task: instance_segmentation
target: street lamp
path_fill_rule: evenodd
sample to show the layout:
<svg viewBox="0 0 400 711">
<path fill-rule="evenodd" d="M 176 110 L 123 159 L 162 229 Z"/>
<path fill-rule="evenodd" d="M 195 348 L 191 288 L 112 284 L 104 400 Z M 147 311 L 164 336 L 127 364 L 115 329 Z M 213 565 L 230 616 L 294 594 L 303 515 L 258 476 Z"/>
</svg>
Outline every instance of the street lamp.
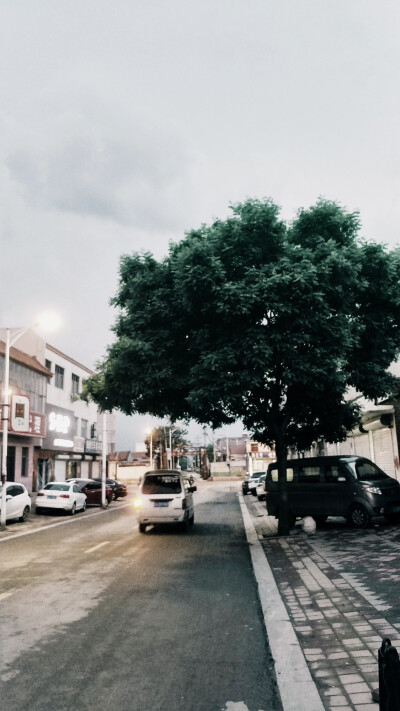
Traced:
<svg viewBox="0 0 400 711">
<path fill-rule="evenodd" d="M 6 491 L 7 469 L 8 437 L 8 425 L 10 417 L 9 396 L 10 398 L 9 385 L 9 373 L 10 349 L 20 337 L 24 335 L 31 327 L 23 327 L 14 329 L 6 328 L 6 335 L 5 361 L 4 378 L 4 398 L 2 410 L 3 428 L 1 481 L 2 483 L 1 508 L 0 523 L 0 530 L 6 529 Z M 48 329 L 53 328 L 59 323 L 59 318 L 50 312 L 47 312 L 41 316 L 41 320 L 33 325 L 38 326 L 43 326 Z M 11 337 L 11 331 L 13 331 L 13 335 Z"/>
<path fill-rule="evenodd" d="M 153 452 L 152 454 L 153 446 L 153 429 L 149 428 L 147 429 L 146 430 L 146 434 L 150 436 L 150 447 L 149 445 L 150 453 L 150 469 L 153 469 Z"/>
</svg>

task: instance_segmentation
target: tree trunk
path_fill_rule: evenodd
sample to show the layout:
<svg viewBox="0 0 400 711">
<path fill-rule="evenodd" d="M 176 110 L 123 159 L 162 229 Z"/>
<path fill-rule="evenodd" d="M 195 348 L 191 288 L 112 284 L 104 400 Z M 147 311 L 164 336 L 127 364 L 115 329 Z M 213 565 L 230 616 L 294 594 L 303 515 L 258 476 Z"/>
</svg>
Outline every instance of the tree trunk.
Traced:
<svg viewBox="0 0 400 711">
<path fill-rule="evenodd" d="M 278 524 L 278 535 L 286 536 L 289 535 L 290 525 L 288 502 L 287 479 L 286 467 L 287 459 L 287 448 L 283 438 L 279 438 L 279 440 L 275 442 L 278 467 L 278 485 L 279 501 Z"/>
</svg>

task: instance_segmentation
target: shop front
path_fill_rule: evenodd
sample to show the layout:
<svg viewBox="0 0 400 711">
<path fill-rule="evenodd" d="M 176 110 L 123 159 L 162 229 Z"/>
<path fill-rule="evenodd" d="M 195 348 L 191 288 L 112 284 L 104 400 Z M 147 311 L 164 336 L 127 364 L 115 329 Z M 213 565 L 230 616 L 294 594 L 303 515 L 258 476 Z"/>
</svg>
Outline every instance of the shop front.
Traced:
<svg viewBox="0 0 400 711">
<path fill-rule="evenodd" d="M 47 404 L 46 409 L 47 433 L 43 440 L 42 447 L 35 450 L 34 465 L 35 478 L 33 491 L 37 491 L 51 481 L 64 481 L 69 478 L 77 477 L 82 478 L 90 478 L 101 475 L 101 462 L 97 461 L 101 458 L 101 443 L 94 440 L 88 440 L 76 434 L 76 419 L 73 411 Z"/>
</svg>

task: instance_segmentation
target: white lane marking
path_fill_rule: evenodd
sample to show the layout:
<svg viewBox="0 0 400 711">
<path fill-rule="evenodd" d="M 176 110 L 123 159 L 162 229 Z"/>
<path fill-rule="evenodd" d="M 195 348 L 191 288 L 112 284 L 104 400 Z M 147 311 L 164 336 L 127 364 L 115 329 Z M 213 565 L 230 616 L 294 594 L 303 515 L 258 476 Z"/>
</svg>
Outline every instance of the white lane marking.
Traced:
<svg viewBox="0 0 400 711">
<path fill-rule="evenodd" d="M 253 568 L 257 583 L 269 644 L 274 661 L 278 686 L 284 711 L 324 711 L 324 707 L 315 684 L 311 676 L 308 666 L 278 589 L 276 582 L 263 549 L 261 545 L 253 522 L 242 495 L 238 494 L 247 540 L 249 545 Z"/>
<path fill-rule="evenodd" d="M 110 543 L 108 542 L 110 541 L 104 541 L 101 543 L 97 544 L 97 545 L 86 550 L 85 549 L 85 553 L 90 553 Z"/>
<path fill-rule="evenodd" d="M 40 532 L 55 527 L 68 524 L 75 523 L 86 520 L 90 517 L 99 515 L 105 513 L 111 513 L 133 505 L 130 503 L 119 506 L 117 508 L 112 508 L 102 509 L 98 511 L 91 513 L 85 513 L 85 515 L 79 518 L 79 514 L 76 515 L 67 520 L 52 524 L 44 525 L 35 529 L 21 532 L 4 537 L 0 537 L 0 543 L 5 541 Z"/>
<path fill-rule="evenodd" d="M 10 596 L 14 593 L 14 589 L 13 589 L 3 593 L 0 593 L 0 601 L 5 599 Z"/>
</svg>

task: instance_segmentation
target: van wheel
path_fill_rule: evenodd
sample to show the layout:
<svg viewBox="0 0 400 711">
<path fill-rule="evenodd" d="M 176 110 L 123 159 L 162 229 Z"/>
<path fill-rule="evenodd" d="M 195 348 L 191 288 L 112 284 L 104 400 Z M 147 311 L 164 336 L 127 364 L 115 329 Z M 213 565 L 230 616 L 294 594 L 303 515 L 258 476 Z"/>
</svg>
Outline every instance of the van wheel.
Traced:
<svg viewBox="0 0 400 711">
<path fill-rule="evenodd" d="M 142 523 L 140 523 L 139 526 L 139 532 L 141 533 L 145 533 L 146 528 L 146 524 Z"/>
<path fill-rule="evenodd" d="M 369 525 L 370 517 L 365 507 L 360 504 L 356 504 L 351 507 L 348 517 L 349 523 L 356 528 L 365 528 Z"/>
</svg>

